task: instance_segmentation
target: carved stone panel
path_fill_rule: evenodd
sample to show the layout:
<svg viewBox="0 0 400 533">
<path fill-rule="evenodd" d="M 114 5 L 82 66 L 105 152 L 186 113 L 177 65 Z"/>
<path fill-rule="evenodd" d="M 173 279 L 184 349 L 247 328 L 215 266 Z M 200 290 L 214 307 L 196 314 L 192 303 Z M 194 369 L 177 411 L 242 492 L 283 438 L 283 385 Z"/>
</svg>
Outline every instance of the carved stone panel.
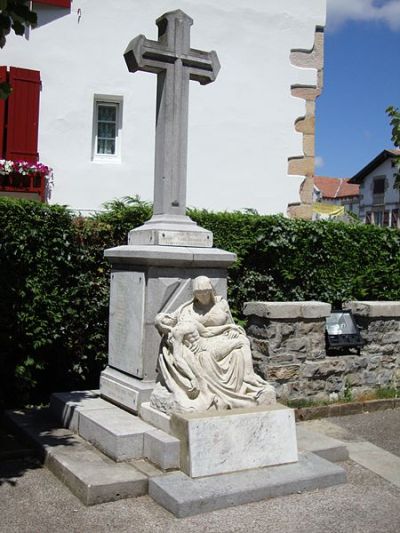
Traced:
<svg viewBox="0 0 400 533">
<path fill-rule="evenodd" d="M 114 271 L 111 276 L 110 311 L 109 346 L 109 365 L 128 374 L 141 378 L 143 377 L 143 361 L 142 350 L 144 327 L 145 278 L 144 272 L 125 271 L 121 272 Z"/>
</svg>

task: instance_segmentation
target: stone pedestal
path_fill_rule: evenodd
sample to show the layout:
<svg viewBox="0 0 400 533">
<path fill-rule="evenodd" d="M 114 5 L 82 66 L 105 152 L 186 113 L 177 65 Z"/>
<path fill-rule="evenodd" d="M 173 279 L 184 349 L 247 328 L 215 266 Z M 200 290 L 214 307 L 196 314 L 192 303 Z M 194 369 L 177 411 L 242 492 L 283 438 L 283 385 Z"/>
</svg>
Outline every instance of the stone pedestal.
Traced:
<svg viewBox="0 0 400 533">
<path fill-rule="evenodd" d="M 181 470 L 190 477 L 194 478 L 253 469 L 296 462 L 298 458 L 294 411 L 280 404 L 267 407 L 258 407 L 250 409 L 238 409 L 222 411 L 171 415 L 171 433 L 181 441 Z"/>
<path fill-rule="evenodd" d="M 127 245 L 106 250 L 105 255 L 112 264 L 110 302 L 109 355 L 108 367 L 103 372 L 100 379 L 100 391 L 102 396 L 132 412 L 137 413 L 141 403 L 149 400 L 157 375 L 157 363 L 160 343 L 161 339 L 154 325 L 154 318 L 159 312 L 170 313 L 192 297 L 192 280 L 201 274 L 210 278 L 218 294 L 226 297 L 226 287 L 227 269 L 236 259 L 235 254 L 213 248 L 199 248 L 187 246 Z"/>
<path fill-rule="evenodd" d="M 199 226 L 187 216 L 179 215 L 176 216 L 159 214 L 161 215 L 153 215 L 152 218 L 141 226 L 130 231 L 128 237 L 128 245 L 156 245 L 179 246 L 190 246 L 211 248 L 213 245 L 213 233 Z"/>
</svg>

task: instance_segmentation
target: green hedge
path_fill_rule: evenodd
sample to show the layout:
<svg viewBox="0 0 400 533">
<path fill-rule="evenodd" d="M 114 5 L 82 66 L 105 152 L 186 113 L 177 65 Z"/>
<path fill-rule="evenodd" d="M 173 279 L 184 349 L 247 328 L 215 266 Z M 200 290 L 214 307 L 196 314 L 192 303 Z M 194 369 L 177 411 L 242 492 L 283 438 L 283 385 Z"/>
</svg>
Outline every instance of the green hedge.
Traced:
<svg viewBox="0 0 400 533">
<path fill-rule="evenodd" d="M 287 219 L 281 216 L 263 216 L 239 213 L 209 213 L 205 211 L 192 211 L 191 215 L 198 223 L 214 232 L 215 246 L 236 252 L 240 260 L 230 269 L 229 297 L 238 315 L 244 302 L 249 300 L 274 301 L 317 300 L 328 302 L 336 306 L 350 299 L 400 300 L 400 231 L 361 224 L 349 224 L 328 221 L 312 222 Z"/>
<path fill-rule="evenodd" d="M 100 220 L 80 218 L 72 215 L 65 207 L 44 205 L 34 202 L 1 198 L 0 203 L 0 336 L 0 407 L 46 402 L 50 393 L 56 391 L 98 387 L 98 376 L 106 361 L 107 345 L 109 279 L 109 266 L 103 259 L 103 250 L 123 241 L 122 234 L 126 235 L 126 228 L 142 224 L 150 215 L 150 208 L 145 206 L 121 215 L 116 206 Z"/>
<path fill-rule="evenodd" d="M 151 217 L 151 206 L 136 199 L 111 202 L 103 213 L 85 219 L 75 216 L 65 207 L 44 205 L 32 202 L 1 198 L 0 203 L 0 369 L 0 406 L 13 406 L 47 401 L 49 393 L 56 391 L 97 387 L 99 372 L 106 362 L 107 345 L 109 264 L 102 259 L 105 248 L 125 243 L 127 232 Z M 398 231 L 357 224 L 351 225 L 329 222 L 314 223 L 289 220 L 279 216 L 261 216 L 249 213 L 216 213 L 192 209 L 189 214 L 199 224 L 213 231 L 215 246 L 238 253 L 238 261 L 229 271 L 229 299 L 235 315 L 239 319 L 243 302 L 249 300 L 303 300 L 314 299 L 337 304 L 348 299 L 373 299 L 400 300 L 400 235 Z"/>
</svg>

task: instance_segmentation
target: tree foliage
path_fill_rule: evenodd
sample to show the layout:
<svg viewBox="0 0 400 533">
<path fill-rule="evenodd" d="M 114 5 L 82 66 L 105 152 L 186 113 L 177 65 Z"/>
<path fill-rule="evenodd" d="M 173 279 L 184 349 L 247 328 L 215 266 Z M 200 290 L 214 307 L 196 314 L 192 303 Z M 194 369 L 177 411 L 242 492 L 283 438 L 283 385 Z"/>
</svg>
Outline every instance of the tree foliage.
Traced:
<svg viewBox="0 0 400 533">
<path fill-rule="evenodd" d="M 392 106 L 389 106 L 386 111 L 391 120 L 390 121 L 390 125 L 392 128 L 392 141 L 396 147 L 400 149 L 400 112 L 399 108 L 396 108 Z M 396 162 L 398 169 L 396 176 L 396 183 L 397 187 L 400 187 L 400 156 L 396 158 Z"/>
<path fill-rule="evenodd" d="M 37 21 L 37 14 L 31 10 L 31 2 L 28 0 L 0 0 L 0 48 L 4 47 L 6 43 L 6 36 L 13 30 L 16 35 L 24 35 L 26 28 L 36 25 Z M 0 99 L 4 99 L 8 97 L 11 92 L 11 86 L 6 82 L 0 83 Z"/>
</svg>

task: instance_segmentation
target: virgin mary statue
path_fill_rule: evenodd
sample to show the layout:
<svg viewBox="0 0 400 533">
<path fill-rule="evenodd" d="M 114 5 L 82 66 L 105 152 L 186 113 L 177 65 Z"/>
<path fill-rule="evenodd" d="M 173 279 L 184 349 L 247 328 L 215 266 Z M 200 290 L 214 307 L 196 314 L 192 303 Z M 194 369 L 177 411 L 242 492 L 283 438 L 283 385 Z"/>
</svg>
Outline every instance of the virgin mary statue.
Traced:
<svg viewBox="0 0 400 533">
<path fill-rule="evenodd" d="M 179 307 L 176 311 L 170 314 L 161 313 L 156 316 L 155 324 L 162 337 L 159 359 L 160 379 L 153 393 L 150 401 L 152 406 L 166 413 L 231 409 L 273 404 L 276 400 L 275 392 L 272 386 L 254 373 L 251 355 L 250 344 L 243 328 L 234 323 L 226 300 L 216 294 L 209 278 L 200 275 L 193 282 L 193 298 Z"/>
</svg>

